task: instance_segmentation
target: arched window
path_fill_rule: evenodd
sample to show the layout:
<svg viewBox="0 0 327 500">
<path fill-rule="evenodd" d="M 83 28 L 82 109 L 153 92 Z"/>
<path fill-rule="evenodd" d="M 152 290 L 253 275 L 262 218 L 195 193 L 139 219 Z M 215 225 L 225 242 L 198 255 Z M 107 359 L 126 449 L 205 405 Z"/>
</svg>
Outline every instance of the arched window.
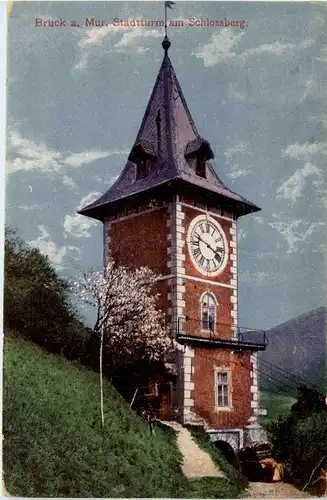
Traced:
<svg viewBox="0 0 327 500">
<path fill-rule="evenodd" d="M 216 321 L 216 312 L 217 302 L 216 298 L 213 294 L 209 292 L 205 292 L 201 297 L 201 330 L 215 331 Z"/>
</svg>

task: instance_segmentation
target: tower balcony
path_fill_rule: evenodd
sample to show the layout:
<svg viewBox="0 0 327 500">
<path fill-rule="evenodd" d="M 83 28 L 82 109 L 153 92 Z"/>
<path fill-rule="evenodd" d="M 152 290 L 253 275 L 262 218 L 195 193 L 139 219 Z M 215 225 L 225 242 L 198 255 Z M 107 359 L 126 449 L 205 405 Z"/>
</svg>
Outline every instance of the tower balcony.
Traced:
<svg viewBox="0 0 327 500">
<path fill-rule="evenodd" d="M 177 323 L 176 336 L 175 340 L 180 344 L 196 345 L 200 347 L 220 348 L 231 349 L 234 351 L 261 351 L 265 350 L 268 344 L 268 339 L 265 331 L 221 323 L 214 321 L 201 321 L 197 319 L 193 319 L 186 316 L 179 316 Z"/>
</svg>

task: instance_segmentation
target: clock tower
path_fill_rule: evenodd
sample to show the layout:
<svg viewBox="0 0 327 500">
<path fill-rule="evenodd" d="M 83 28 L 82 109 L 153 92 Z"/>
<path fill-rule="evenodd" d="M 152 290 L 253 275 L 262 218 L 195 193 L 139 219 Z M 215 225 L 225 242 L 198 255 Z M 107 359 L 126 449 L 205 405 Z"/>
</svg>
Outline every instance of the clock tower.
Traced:
<svg viewBox="0 0 327 500">
<path fill-rule="evenodd" d="M 166 36 L 163 42 L 164 57 L 137 136 L 121 174 L 113 186 L 98 199 L 78 212 L 103 222 L 104 259 L 112 258 L 119 265 L 134 267 L 147 266 L 160 276 L 156 285 L 161 294 L 159 307 L 164 310 L 171 327 L 175 350 L 170 366 L 176 375 L 176 382 L 170 394 L 170 418 L 185 424 L 204 425 L 213 440 L 228 441 L 235 450 L 251 439 L 257 439 L 260 428 L 258 421 L 259 398 L 257 362 L 257 352 L 266 348 L 265 333 L 241 328 L 238 324 L 237 220 L 241 217 L 260 210 L 257 206 L 229 189 L 218 176 L 212 165 L 214 154 L 208 141 L 201 137 L 192 118 L 168 54 L 170 41 Z"/>
</svg>

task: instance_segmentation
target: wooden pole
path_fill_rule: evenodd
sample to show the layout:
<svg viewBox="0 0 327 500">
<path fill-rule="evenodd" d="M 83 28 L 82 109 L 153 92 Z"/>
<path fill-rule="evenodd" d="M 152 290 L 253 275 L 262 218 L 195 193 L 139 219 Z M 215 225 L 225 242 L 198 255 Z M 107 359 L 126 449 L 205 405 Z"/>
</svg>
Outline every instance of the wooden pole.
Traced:
<svg viewBox="0 0 327 500">
<path fill-rule="evenodd" d="M 132 400 L 130 404 L 130 407 L 132 407 L 134 401 L 138 391 L 138 388 L 136 388 L 136 389 L 133 396 Z"/>
</svg>

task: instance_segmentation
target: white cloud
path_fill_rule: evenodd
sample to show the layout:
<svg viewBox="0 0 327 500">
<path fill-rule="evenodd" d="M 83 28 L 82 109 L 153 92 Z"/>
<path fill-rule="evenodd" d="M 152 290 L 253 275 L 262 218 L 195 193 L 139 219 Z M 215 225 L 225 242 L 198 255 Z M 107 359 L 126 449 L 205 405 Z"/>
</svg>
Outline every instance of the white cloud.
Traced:
<svg viewBox="0 0 327 500">
<path fill-rule="evenodd" d="M 311 155 L 316 153 L 327 154 L 327 143 L 315 141 L 315 142 L 301 144 L 297 143 L 289 145 L 286 149 L 282 150 L 282 157 L 288 157 L 294 159 L 299 159 L 302 157 L 307 158 Z"/>
<path fill-rule="evenodd" d="M 90 229 L 95 226 L 96 226 L 96 222 L 94 220 L 78 214 L 74 215 L 66 215 L 64 221 L 64 237 L 74 237 L 78 238 L 85 237 L 91 237 Z"/>
<path fill-rule="evenodd" d="M 68 245 L 60 247 L 53 241 L 51 239 L 49 234 L 43 225 L 38 225 L 39 235 L 35 240 L 27 242 L 32 246 L 37 247 L 40 251 L 42 253 L 48 256 L 52 264 L 59 270 L 64 269 L 63 263 L 65 258 L 67 257 L 76 259 L 76 254 L 79 255 L 80 251 L 77 247 Z"/>
<path fill-rule="evenodd" d="M 262 224 L 266 223 L 265 222 L 265 219 L 261 216 L 255 216 L 254 219 L 257 223 Z"/>
<path fill-rule="evenodd" d="M 77 207 L 77 211 L 78 210 L 91 203 L 101 196 L 101 194 L 102 193 L 93 191 L 84 197 L 82 198 Z"/>
<path fill-rule="evenodd" d="M 45 173 L 58 173 L 64 169 L 81 167 L 96 160 L 105 158 L 114 155 L 124 155 L 128 153 L 120 150 L 104 151 L 86 151 L 78 153 L 60 152 L 49 148 L 45 143 L 33 141 L 27 138 L 22 136 L 20 132 L 12 129 L 8 131 L 8 156 L 10 157 L 7 162 L 7 175 L 11 174 L 15 172 L 22 171 L 40 170 Z"/>
<path fill-rule="evenodd" d="M 287 55 L 288 56 L 293 55 L 297 51 L 299 51 L 310 46 L 314 43 L 314 39 L 306 39 L 299 44 L 291 44 L 293 43 L 282 44 L 278 41 L 271 44 L 264 44 L 254 48 L 245 50 L 241 55 L 244 58 L 257 55 L 266 54 L 278 56 L 283 56 Z"/>
<path fill-rule="evenodd" d="M 124 52 L 128 51 L 132 49 L 140 53 L 145 51 L 145 48 L 141 46 L 138 42 L 143 40 L 147 38 L 154 38 L 163 37 L 159 30 L 149 30 L 142 28 L 133 28 L 125 32 L 119 41 L 112 47 L 118 51 Z"/>
<path fill-rule="evenodd" d="M 76 213 L 72 215 L 66 215 L 64 221 L 64 234 L 65 238 L 70 237 L 80 238 L 85 237 L 91 237 L 90 229 L 96 226 L 97 222 L 94 220 Z M 79 210 L 83 207 L 89 204 L 96 199 L 102 194 L 98 192 L 92 192 L 87 195 L 81 199 L 75 210 Z"/>
<path fill-rule="evenodd" d="M 248 231 L 245 231 L 247 230 L 240 228 L 242 229 L 239 229 L 237 233 L 238 238 L 238 242 L 239 241 L 246 239 L 247 235 L 248 235 Z"/>
<path fill-rule="evenodd" d="M 63 165 L 74 167 L 79 167 L 83 165 L 87 164 L 96 160 L 103 159 L 109 156 L 116 155 L 126 154 L 122 151 L 117 150 L 115 151 L 88 151 L 80 153 L 75 153 L 70 155 L 63 161 Z"/>
<path fill-rule="evenodd" d="M 317 56 L 313 58 L 320 61 L 327 63 L 327 47 L 321 49 Z"/>
<path fill-rule="evenodd" d="M 245 141 L 234 144 L 233 146 L 227 147 L 224 153 L 227 163 L 229 166 L 229 171 L 227 172 L 227 176 L 232 179 L 235 179 L 239 177 L 244 176 L 249 174 L 251 170 L 250 168 L 245 169 L 244 167 L 240 167 L 240 163 L 233 163 L 235 156 L 240 155 L 241 157 L 249 152 L 249 143 Z"/>
<path fill-rule="evenodd" d="M 274 222 L 269 222 L 270 227 L 278 231 L 285 239 L 287 244 L 287 248 L 286 252 L 290 253 L 298 251 L 301 243 L 307 243 L 312 241 L 311 235 L 315 232 L 321 231 L 324 227 L 324 222 L 309 222 L 303 221 L 299 219 L 290 219 L 288 220 L 281 220 Z"/>
<path fill-rule="evenodd" d="M 229 160 L 235 155 L 239 153 L 244 153 L 248 151 L 249 147 L 249 143 L 245 141 L 234 144 L 233 146 L 227 147 L 224 153 L 225 157 L 226 155 L 227 160 Z"/>
<path fill-rule="evenodd" d="M 62 184 L 74 190 L 75 189 L 77 188 L 77 185 L 72 178 L 66 175 L 64 175 L 62 179 Z"/>
<path fill-rule="evenodd" d="M 217 33 L 213 34 L 210 40 L 207 44 L 201 45 L 198 48 L 192 55 L 202 59 L 205 67 L 211 67 L 235 59 L 243 63 L 251 56 L 267 55 L 280 57 L 285 56 L 289 57 L 302 50 L 310 46 L 314 43 L 314 39 L 308 38 L 304 39 L 301 43 L 297 44 L 288 43 L 283 44 L 278 41 L 270 44 L 265 44 L 245 50 L 241 52 L 239 45 L 244 35 L 244 32 L 234 35 L 230 29 L 224 29 Z M 237 47 L 239 49 L 239 53 L 234 52 Z"/>
<path fill-rule="evenodd" d="M 263 271 L 250 271 L 246 270 L 240 274 L 240 281 L 248 283 L 252 285 L 256 285 L 261 286 L 269 282 L 271 283 L 271 277 L 275 278 L 273 277 L 275 276 L 271 276 L 272 273 L 267 272 Z"/>
<path fill-rule="evenodd" d="M 37 204 L 32 204 L 34 205 L 20 205 L 16 207 L 25 211 L 30 211 L 37 210 L 41 208 L 41 206 Z"/>
<path fill-rule="evenodd" d="M 63 158 L 60 152 L 50 149 L 43 143 L 36 143 L 24 137 L 17 131 L 13 130 L 9 130 L 8 135 L 8 152 L 14 157 L 7 162 L 7 170 L 8 174 L 22 170 L 30 170 L 41 169 L 46 172 L 56 172 L 60 170 L 60 160 Z"/>
<path fill-rule="evenodd" d="M 144 40 L 160 37 L 162 36 L 160 29 L 156 30 L 142 27 L 115 26 L 111 25 L 95 28 L 86 29 L 83 36 L 78 43 L 78 59 L 72 70 L 82 71 L 86 69 L 89 65 L 91 58 L 97 58 L 107 53 L 120 52 L 142 54 L 148 50 L 144 45 Z M 112 40 L 120 35 L 120 39 L 116 42 Z"/>
<path fill-rule="evenodd" d="M 308 97 L 312 99 L 325 99 L 325 89 L 323 83 L 312 76 L 313 72 L 313 70 L 311 70 L 311 74 L 309 78 L 307 78 L 304 82 L 304 91 L 299 100 L 299 104 L 304 102 L 306 99 Z"/>
<path fill-rule="evenodd" d="M 98 176 L 94 177 L 94 180 L 98 183 L 102 184 L 106 186 L 110 186 L 114 184 L 114 182 L 118 179 L 119 175 L 116 175 L 108 179 L 104 178 L 104 179 Z"/>
<path fill-rule="evenodd" d="M 229 29 L 224 29 L 212 35 L 209 43 L 200 46 L 192 55 L 203 60 L 205 68 L 215 66 L 220 63 L 225 63 L 236 56 L 234 49 L 238 46 L 244 35 L 244 33 L 235 34 Z"/>
<path fill-rule="evenodd" d="M 310 162 L 306 162 L 303 167 L 299 169 L 285 182 L 276 190 L 277 197 L 282 199 L 289 200 L 293 203 L 301 196 L 307 184 L 308 178 L 312 177 L 316 178 L 312 182 L 313 186 L 320 188 L 323 182 L 321 170 Z"/>
<path fill-rule="evenodd" d="M 248 175 L 250 171 L 243 168 L 240 168 L 239 164 L 236 164 L 231 166 L 229 172 L 228 171 L 226 175 L 230 178 L 233 179 L 235 179 L 242 176 Z"/>
</svg>

